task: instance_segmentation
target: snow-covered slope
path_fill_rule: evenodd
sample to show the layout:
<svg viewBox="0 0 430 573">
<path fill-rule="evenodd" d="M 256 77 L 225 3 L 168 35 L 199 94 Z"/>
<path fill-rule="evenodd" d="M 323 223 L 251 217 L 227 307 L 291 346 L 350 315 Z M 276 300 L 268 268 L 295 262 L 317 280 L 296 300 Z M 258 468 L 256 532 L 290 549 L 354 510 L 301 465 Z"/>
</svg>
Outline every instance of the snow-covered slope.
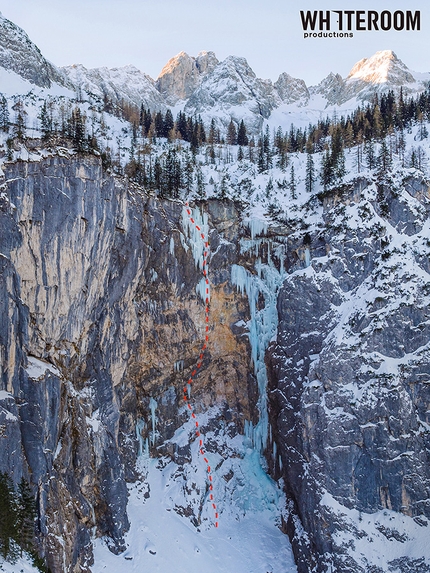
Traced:
<svg viewBox="0 0 430 573">
<path fill-rule="evenodd" d="M 131 486 L 128 506 L 131 528 L 125 539 L 127 546 L 125 552 L 117 556 L 110 552 L 103 540 L 95 541 L 95 562 L 91 573 L 113 572 L 120 570 L 126 573 L 132 573 L 143 570 L 153 573 L 164 573 L 171 571 L 177 573 L 249 573 L 254 572 L 297 573 L 288 539 L 281 531 L 277 522 L 285 501 L 276 485 L 261 468 L 258 454 L 250 449 L 237 448 L 238 441 L 236 438 L 235 456 L 223 463 L 229 465 L 229 475 L 224 467 L 216 473 L 214 489 L 220 511 L 220 523 L 218 529 L 213 526 L 211 510 L 204 502 L 200 526 L 193 525 L 189 514 L 201 504 L 202 493 L 197 494 L 195 485 L 205 481 L 205 469 L 195 441 L 192 451 L 193 462 L 182 467 L 169 460 L 140 459 L 141 480 Z M 228 483 L 225 478 L 231 475 L 235 476 Z M 218 454 L 212 454 L 213 458 L 219 458 Z M 225 498 L 219 499 L 222 491 Z"/>
<path fill-rule="evenodd" d="M 141 103 L 153 110 L 158 110 L 165 111 L 165 105 L 163 97 L 156 88 L 154 82 L 148 75 L 143 73 L 131 64 L 120 68 L 104 68 L 86 69 L 82 64 L 62 68 L 64 72 L 79 93 L 80 97 L 85 97 L 85 94 L 92 95 L 102 99 L 106 96 L 114 103 L 120 104 L 124 102 L 140 107 Z"/>
</svg>

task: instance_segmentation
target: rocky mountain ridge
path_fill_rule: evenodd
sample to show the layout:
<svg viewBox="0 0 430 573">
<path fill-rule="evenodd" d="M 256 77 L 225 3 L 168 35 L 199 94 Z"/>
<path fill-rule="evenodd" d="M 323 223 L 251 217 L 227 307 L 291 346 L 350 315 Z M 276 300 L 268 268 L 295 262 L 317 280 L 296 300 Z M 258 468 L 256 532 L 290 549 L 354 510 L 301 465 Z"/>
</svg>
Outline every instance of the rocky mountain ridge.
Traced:
<svg viewBox="0 0 430 573">
<path fill-rule="evenodd" d="M 48 89 L 55 84 L 71 89 L 82 98 L 110 99 L 115 104 L 128 103 L 140 108 L 142 104 L 153 111 L 164 110 L 169 106 L 183 109 L 189 114 L 200 114 L 208 124 L 213 117 L 225 129 L 232 118 L 238 124 L 242 118 L 251 133 L 257 133 L 274 110 L 287 112 L 299 108 L 303 111 L 307 109 L 332 110 L 336 107 L 347 106 L 354 109 L 358 104 L 371 101 L 375 94 L 380 94 L 391 89 L 397 92 L 401 87 L 405 94 L 418 93 L 430 79 L 430 74 L 418 76 L 409 70 L 393 52 L 389 50 L 379 52 L 355 64 L 346 78 L 332 72 L 316 86 L 307 86 L 304 81 L 284 73 L 274 82 L 257 78 L 245 58 L 230 56 L 220 63 L 213 52 L 202 52 L 194 58 L 182 51 L 167 63 L 156 81 L 133 66 L 112 69 L 104 68 L 87 69 L 81 65 L 69 66 L 61 69 L 48 62 L 22 30 L 4 17 L 0 17 L 1 50 L 0 55 L 0 67 L 16 73 L 36 86 Z"/>
</svg>

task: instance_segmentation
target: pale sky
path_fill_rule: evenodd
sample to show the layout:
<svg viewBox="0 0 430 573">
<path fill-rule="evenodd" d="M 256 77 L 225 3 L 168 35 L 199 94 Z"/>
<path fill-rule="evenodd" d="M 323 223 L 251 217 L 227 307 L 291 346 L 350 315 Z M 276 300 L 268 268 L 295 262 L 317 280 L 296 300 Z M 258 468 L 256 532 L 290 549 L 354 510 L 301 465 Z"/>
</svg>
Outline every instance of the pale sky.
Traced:
<svg viewBox="0 0 430 573">
<path fill-rule="evenodd" d="M 422 72 L 430 71 L 430 5 L 418 0 L 412 3 L 395 0 L 343 0 L 338 7 L 331 0 L 323 3 L 317 0 L 204 0 L 0 0 L 0 10 L 4 16 L 23 28 L 48 60 L 59 66 L 80 63 L 89 68 L 103 66 L 114 67 L 132 64 L 155 79 L 167 61 L 182 50 L 195 57 L 202 50 L 213 50 L 220 61 L 229 55 L 244 56 L 258 77 L 275 80 L 283 72 L 304 79 L 309 86 L 318 83 L 331 71 L 340 73 L 344 78 L 357 61 L 380 50 L 392 49 L 411 70 Z M 421 10 L 421 32 L 393 31 L 354 32 L 354 38 L 304 39 L 299 13 L 300 9 L 307 10 L 325 9 L 360 10 Z"/>
</svg>

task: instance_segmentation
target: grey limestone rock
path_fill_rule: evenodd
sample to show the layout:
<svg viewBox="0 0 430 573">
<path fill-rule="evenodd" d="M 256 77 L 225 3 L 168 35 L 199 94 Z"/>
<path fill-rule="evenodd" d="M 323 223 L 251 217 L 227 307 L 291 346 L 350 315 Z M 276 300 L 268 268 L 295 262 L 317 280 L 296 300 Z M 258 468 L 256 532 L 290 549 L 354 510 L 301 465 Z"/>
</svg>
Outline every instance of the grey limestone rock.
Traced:
<svg viewBox="0 0 430 573">
<path fill-rule="evenodd" d="M 430 479 L 429 466 L 430 438 L 426 408 L 430 396 L 428 283 L 420 251 L 406 247 L 412 235 L 419 243 L 423 222 L 428 217 L 429 197 L 428 186 L 423 183 L 407 181 L 401 189 L 385 188 L 384 195 L 361 180 L 340 199 L 334 194 L 324 199 L 326 257 L 315 254 L 309 267 L 292 273 L 285 281 L 278 299 L 279 325 L 277 339 L 268 352 L 271 413 L 276 442 L 281 453 L 286 490 L 300 518 L 301 526 L 295 526 L 292 517 L 289 525 L 300 571 L 328 571 L 331 563 L 334 571 L 362 572 L 373 567 L 368 555 L 351 549 L 363 535 L 372 540 L 387 528 L 381 525 L 375 533 L 366 528 L 366 515 L 381 515 L 388 510 L 411 519 L 430 515 L 429 496 Z M 360 204 L 364 218 L 363 225 L 350 226 L 346 217 L 341 224 L 342 204 Z M 390 514 L 393 521 L 391 537 L 401 543 L 406 539 L 399 519 Z M 383 221 L 391 221 L 399 233 L 396 239 L 386 233 Z M 294 539 L 302 525 L 306 533 L 306 548 Z M 404 241 L 403 252 L 397 254 L 393 243 L 398 240 Z M 315 556 L 315 570 L 305 553 Z M 386 207 L 380 211 L 380 202 L 386 202 Z"/>
</svg>

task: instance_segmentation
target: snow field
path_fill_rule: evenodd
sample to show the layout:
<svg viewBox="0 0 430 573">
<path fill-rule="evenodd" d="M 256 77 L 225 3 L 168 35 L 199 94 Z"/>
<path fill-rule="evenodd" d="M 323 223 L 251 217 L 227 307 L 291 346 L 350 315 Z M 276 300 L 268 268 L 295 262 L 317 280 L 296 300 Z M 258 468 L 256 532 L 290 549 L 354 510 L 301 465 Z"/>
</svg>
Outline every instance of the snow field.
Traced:
<svg viewBox="0 0 430 573">
<path fill-rule="evenodd" d="M 281 532 L 275 521 L 283 499 L 279 491 L 262 470 L 255 452 L 250 451 L 241 463 L 242 489 L 231 490 L 232 498 L 223 500 L 219 528 L 213 528 L 210 511 L 205 512 L 203 504 L 202 524 L 196 527 L 183 515 L 184 489 L 190 490 L 193 482 L 201 483 L 199 478 L 204 477 L 204 467 L 199 471 L 194 467 L 185 468 L 189 473 L 185 484 L 181 469 L 172 462 L 165 464 L 153 459 L 140 460 L 141 467 L 146 476 L 144 481 L 131 485 L 128 512 L 132 526 L 126 537 L 128 548 L 123 554 L 116 556 L 111 553 L 101 539 L 94 541 L 95 564 L 92 568 L 93 573 L 112 572 L 135 573 L 143 571 L 154 573 L 166 573 L 171 571 L 177 573 L 254 573 L 297 573 L 287 536 Z M 219 481 L 226 481 L 218 474 L 213 490 L 220 492 Z M 193 460 L 199 456 L 195 446 Z M 190 500 L 196 502 L 196 491 Z"/>
</svg>

